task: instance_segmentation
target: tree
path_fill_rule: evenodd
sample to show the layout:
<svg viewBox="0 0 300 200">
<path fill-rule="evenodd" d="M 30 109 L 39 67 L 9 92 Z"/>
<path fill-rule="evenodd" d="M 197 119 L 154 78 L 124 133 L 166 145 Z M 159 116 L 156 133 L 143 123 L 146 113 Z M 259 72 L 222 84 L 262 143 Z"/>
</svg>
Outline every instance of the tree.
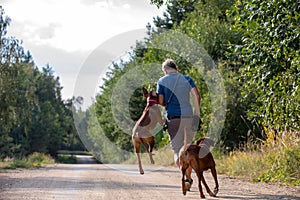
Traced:
<svg viewBox="0 0 300 200">
<path fill-rule="evenodd" d="M 0 5 L 0 88 L 1 86 L 0 95 L 0 159 L 6 156 L 15 157 L 27 155 L 35 151 L 49 153 L 55 156 L 58 150 L 62 147 L 70 146 L 67 139 L 76 134 L 72 118 L 72 112 L 62 99 L 61 94 L 61 87 L 59 82 L 59 78 L 54 76 L 50 66 L 43 67 L 42 73 L 34 63 L 29 52 L 25 53 L 21 42 L 17 39 L 13 37 L 7 37 L 6 35 L 10 20 L 8 17 L 4 17 L 4 11 Z"/>
<path fill-rule="evenodd" d="M 7 37 L 7 28 L 11 21 L 9 17 L 4 17 L 4 11 L 1 5 L 0 8 L 0 88 L 1 86 L 0 97 L 1 104 L 0 113 L 0 129 L 2 137 L 0 142 L 1 156 L 10 155 L 19 151 L 21 145 L 15 142 L 13 137 L 17 129 L 24 127 L 25 130 L 28 126 L 30 109 L 30 105 L 35 103 L 34 96 L 34 88 L 32 84 L 29 80 L 32 78 L 33 70 L 30 53 L 25 54 L 20 41 L 13 37 Z"/>
<path fill-rule="evenodd" d="M 202 53 L 190 47 L 188 42 L 184 42 L 175 36 L 169 35 L 164 37 L 160 28 L 174 30 L 190 37 L 196 42 L 202 46 L 220 67 L 222 71 L 227 73 L 224 77 L 231 73 L 232 77 L 232 71 L 226 69 L 227 65 L 217 63 L 222 62 L 226 59 L 225 53 L 229 43 L 236 43 L 240 39 L 236 33 L 231 30 L 229 20 L 226 15 L 226 11 L 235 1 L 216 0 L 212 1 L 171 1 L 151 1 L 154 3 L 162 3 L 167 5 L 167 11 L 162 19 L 158 18 L 154 19 L 156 31 L 150 31 L 151 27 L 148 24 L 149 38 L 143 43 L 139 43 L 133 53 L 130 61 L 124 65 L 117 65 L 110 72 L 106 82 L 103 86 L 101 94 L 97 97 L 96 108 L 100 124 L 111 129 L 107 129 L 108 136 L 111 140 L 116 142 L 118 134 L 122 134 L 116 127 L 113 123 L 112 117 L 109 113 L 111 110 L 109 102 L 111 93 L 117 81 L 125 73 L 135 66 L 140 65 L 140 77 L 152 77 L 153 82 L 157 81 L 159 77 L 155 77 L 157 73 L 151 72 L 152 75 L 147 76 L 148 70 L 143 67 L 153 63 L 160 63 L 168 57 L 173 58 L 180 67 L 180 72 L 190 75 L 201 90 L 202 99 L 201 108 L 202 120 L 204 121 L 203 128 L 203 132 L 197 134 L 197 137 L 201 136 L 208 131 L 210 121 L 213 117 L 212 110 L 212 106 L 223 101 L 212 97 L 203 78 L 205 75 L 208 82 L 214 82 L 214 77 L 211 73 L 211 68 L 206 68 L 202 73 L 195 68 L 201 65 L 200 63 L 190 63 L 191 60 L 201 60 Z M 243 134 L 239 133 L 244 131 L 246 126 L 242 118 L 237 117 L 242 112 L 240 108 L 234 108 L 236 97 L 234 88 L 229 98 L 224 95 L 224 98 L 232 99 L 231 106 L 231 118 L 227 119 L 224 134 L 233 133 L 232 135 L 225 136 L 221 139 L 228 141 L 224 146 L 230 145 L 232 147 L 241 141 L 241 137 L 236 137 Z M 133 118 L 137 119 L 142 110 L 136 109 L 139 105 L 144 106 L 139 102 L 134 102 L 133 114 Z M 235 86 L 236 82 L 228 80 L 226 80 L 228 90 Z M 240 124 L 244 124 L 243 128 L 235 128 L 236 118 L 238 118 Z M 167 46 L 173 47 L 174 52 L 167 51 Z M 143 84 L 147 85 L 148 78 L 145 78 Z M 137 92 L 132 99 L 138 99 Z M 232 144 L 232 136 L 237 138 Z M 165 50 L 156 47 L 166 46 Z M 212 98 L 214 102 L 210 102 Z"/>
<path fill-rule="evenodd" d="M 4 63 L 15 63 L 26 62 L 30 62 L 32 61 L 32 57 L 29 52 L 25 53 L 23 48 L 22 46 L 22 42 L 17 39 L 14 37 L 10 37 L 6 36 L 7 32 L 7 28 L 10 24 L 11 23 L 11 19 L 7 16 L 4 17 L 4 10 L 1 5 L 0 8 L 0 52 L 1 58 L 0 62 L 3 64 Z"/>
<path fill-rule="evenodd" d="M 285 129 L 296 130 L 300 129 L 299 120 L 300 113 L 299 107 L 300 97 L 299 93 L 300 75 L 300 52 L 299 48 L 300 40 L 299 15 L 300 11 L 300 7 L 298 2 L 291 0 L 280 1 L 282 0 L 264 1 L 253 0 L 244 2 L 237 1 L 229 15 L 233 20 L 233 29 L 242 35 L 242 43 L 232 45 L 231 52 L 230 62 L 235 64 L 239 62 L 241 76 L 239 81 L 244 84 L 244 90 L 240 92 L 242 97 L 240 100 L 249 104 L 249 109 L 247 113 L 248 119 L 259 124 L 261 126 L 268 126 L 272 129 L 281 130 Z"/>
</svg>

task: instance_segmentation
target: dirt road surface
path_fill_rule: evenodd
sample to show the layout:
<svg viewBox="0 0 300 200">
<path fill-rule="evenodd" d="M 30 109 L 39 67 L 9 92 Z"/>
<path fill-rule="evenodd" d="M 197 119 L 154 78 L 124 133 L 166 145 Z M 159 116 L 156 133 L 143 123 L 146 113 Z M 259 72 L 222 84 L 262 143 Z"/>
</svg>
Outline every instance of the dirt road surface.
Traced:
<svg viewBox="0 0 300 200">
<path fill-rule="evenodd" d="M 178 169 L 174 167 L 148 166 L 144 166 L 145 174 L 141 176 L 138 172 L 136 165 L 114 165 L 94 164 L 91 163 L 87 164 L 61 164 L 51 165 L 38 169 L 26 169 L 8 170 L 4 173 L 0 173 L 0 200 L 62 200 L 132 200 L 142 199 L 161 200 L 181 200 L 200 199 L 197 184 L 197 180 L 195 174 L 193 174 L 194 184 L 186 196 L 182 196 L 180 182 L 180 173 Z M 252 183 L 222 175 L 218 175 L 219 181 L 220 189 L 217 197 L 210 197 L 205 193 L 207 199 L 230 199 L 235 200 L 239 199 L 262 200 L 266 199 L 275 200 L 300 200 L 300 187 L 289 187 L 263 183 Z M 210 187 L 213 188 L 213 182 L 210 173 L 205 173 L 205 177 Z"/>
</svg>

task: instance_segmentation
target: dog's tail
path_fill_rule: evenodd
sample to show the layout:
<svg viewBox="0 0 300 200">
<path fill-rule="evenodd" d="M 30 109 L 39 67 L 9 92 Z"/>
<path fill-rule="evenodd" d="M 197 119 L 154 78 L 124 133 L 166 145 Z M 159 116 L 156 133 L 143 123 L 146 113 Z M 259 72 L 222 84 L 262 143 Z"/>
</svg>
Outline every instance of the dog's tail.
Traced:
<svg viewBox="0 0 300 200">
<path fill-rule="evenodd" d="M 188 150 L 187 149 L 187 135 L 186 126 L 184 129 L 184 144 L 183 148 L 184 146 L 184 151 Z"/>
<path fill-rule="evenodd" d="M 143 139 L 144 138 L 140 138 L 141 142 L 146 150 L 147 152 L 148 154 L 149 152 L 149 150 Z"/>
</svg>

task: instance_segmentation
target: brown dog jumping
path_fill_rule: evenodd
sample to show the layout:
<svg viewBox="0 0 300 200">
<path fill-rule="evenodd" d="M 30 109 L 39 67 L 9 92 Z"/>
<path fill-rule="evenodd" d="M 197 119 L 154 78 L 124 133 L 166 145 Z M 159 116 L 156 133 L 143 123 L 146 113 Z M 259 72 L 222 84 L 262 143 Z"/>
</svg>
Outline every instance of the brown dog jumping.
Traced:
<svg viewBox="0 0 300 200">
<path fill-rule="evenodd" d="M 163 121 L 162 117 L 161 112 L 157 104 L 158 104 L 158 97 L 156 93 L 157 92 L 152 91 L 148 92 L 144 87 L 143 90 L 143 96 L 148 99 L 147 100 L 147 104 L 144 110 L 142 115 L 135 125 L 132 132 L 132 140 L 137 157 L 139 169 L 140 174 L 144 174 L 144 173 L 141 162 L 140 155 L 140 145 L 142 144 L 145 148 L 149 154 L 149 157 L 152 164 L 154 164 L 154 161 L 152 157 L 152 152 L 154 145 L 154 136 L 149 132 L 155 128 L 157 123 L 158 123 L 163 126 Z M 148 143 L 149 147 L 150 148 L 147 148 L 146 143 Z"/>
<path fill-rule="evenodd" d="M 190 184 L 192 180 L 191 177 L 192 168 L 196 172 L 198 179 L 198 187 L 200 194 L 200 198 L 206 198 L 202 191 L 201 180 L 204 185 L 208 194 L 211 196 L 215 197 L 218 192 L 219 188 L 217 177 L 217 173 L 215 167 L 215 162 L 213 157 L 210 151 L 210 147 L 215 143 L 211 139 L 207 138 L 202 138 L 197 141 L 196 145 L 193 144 L 189 145 L 185 145 L 181 150 L 179 156 L 180 167 L 182 175 L 182 190 L 184 195 L 186 195 L 186 191 L 190 188 L 187 188 L 186 184 L 185 175 Z M 207 170 L 210 169 L 215 182 L 214 193 L 210 190 L 205 180 L 202 172 Z"/>
</svg>

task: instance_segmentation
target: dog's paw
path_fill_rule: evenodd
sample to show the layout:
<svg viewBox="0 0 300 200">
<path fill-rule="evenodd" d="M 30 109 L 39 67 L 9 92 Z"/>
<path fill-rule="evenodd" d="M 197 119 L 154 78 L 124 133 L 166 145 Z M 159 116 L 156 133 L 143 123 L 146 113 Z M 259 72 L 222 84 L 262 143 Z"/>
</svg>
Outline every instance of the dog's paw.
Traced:
<svg viewBox="0 0 300 200">
<path fill-rule="evenodd" d="M 211 197 L 216 197 L 216 194 L 210 191 L 209 194 Z"/>
<path fill-rule="evenodd" d="M 187 192 L 188 191 L 190 191 L 191 185 L 189 182 L 185 182 Z"/>
<path fill-rule="evenodd" d="M 216 196 L 219 190 L 218 188 L 215 188 L 213 192 L 215 196 Z"/>
<path fill-rule="evenodd" d="M 215 188 L 214 191 L 215 196 L 218 194 L 219 190 L 219 188 Z"/>
<path fill-rule="evenodd" d="M 144 170 L 143 169 L 139 169 L 140 174 L 143 175 L 144 174 Z"/>
<path fill-rule="evenodd" d="M 187 192 L 188 190 L 189 192 L 192 185 L 192 181 L 190 182 L 189 180 L 185 180 L 185 184 Z"/>
</svg>

